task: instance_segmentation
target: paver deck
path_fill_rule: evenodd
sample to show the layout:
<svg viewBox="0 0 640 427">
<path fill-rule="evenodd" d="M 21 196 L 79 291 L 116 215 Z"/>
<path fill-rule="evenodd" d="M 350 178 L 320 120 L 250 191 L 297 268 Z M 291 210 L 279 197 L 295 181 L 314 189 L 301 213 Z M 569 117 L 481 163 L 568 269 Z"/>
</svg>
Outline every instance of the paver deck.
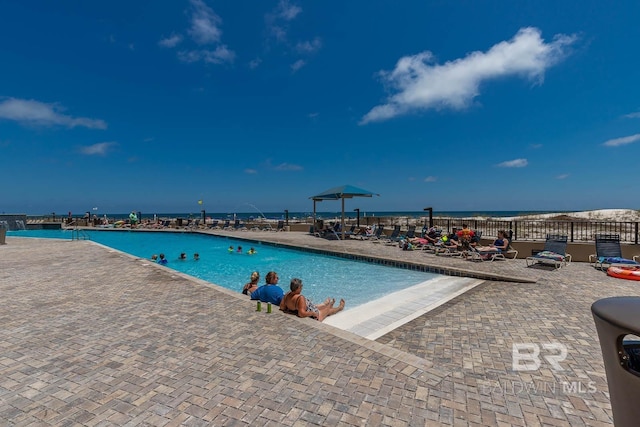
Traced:
<svg viewBox="0 0 640 427">
<path fill-rule="evenodd" d="M 600 347 L 589 307 L 598 298 L 617 295 L 640 295 L 637 283 L 611 278 L 585 264 L 575 263 L 556 271 L 527 268 L 523 260 L 478 263 L 429 255 L 363 241 L 326 241 L 302 233 L 220 232 L 231 236 L 422 263 L 460 271 L 482 272 L 504 278 L 525 278 L 536 283 L 487 281 L 372 341 L 329 325 L 285 314 L 260 312 L 242 295 L 90 242 L 7 238 L 7 245 L 0 246 L 0 346 L 0 425 L 166 426 L 185 425 L 484 425 L 612 425 L 612 416 Z M 512 368 L 513 343 L 562 343 L 568 350 L 560 372 L 544 361 L 535 371 L 517 371 Z"/>
<path fill-rule="evenodd" d="M 324 323 L 334 326 L 372 340 L 376 339 L 420 316 L 438 307 L 483 282 L 477 279 L 458 277 L 442 276 L 393 293 L 384 297 L 338 313 L 327 318 Z"/>
</svg>

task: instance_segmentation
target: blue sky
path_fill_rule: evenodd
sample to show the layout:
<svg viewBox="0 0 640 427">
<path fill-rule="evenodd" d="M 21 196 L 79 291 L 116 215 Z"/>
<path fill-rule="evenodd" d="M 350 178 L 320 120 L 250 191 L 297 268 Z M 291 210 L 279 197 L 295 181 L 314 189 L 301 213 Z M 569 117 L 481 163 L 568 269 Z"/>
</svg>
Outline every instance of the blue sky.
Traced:
<svg viewBox="0 0 640 427">
<path fill-rule="evenodd" d="M 638 208 L 637 190 L 640 143 L 639 27 L 640 5 L 637 1 L 358 1 L 152 1 L 66 2 L 0 0 L 0 211 L 34 214 L 81 212 L 97 207 L 99 212 L 199 212 L 198 199 L 209 212 L 250 212 L 249 203 L 264 211 L 311 211 L 310 195 L 347 183 L 380 193 L 380 197 L 347 202 L 347 209 L 380 210 L 419 210 L 428 205 L 437 210 L 580 210 L 607 208 Z M 339 210 L 339 203 L 323 201 L 318 210 Z"/>
</svg>

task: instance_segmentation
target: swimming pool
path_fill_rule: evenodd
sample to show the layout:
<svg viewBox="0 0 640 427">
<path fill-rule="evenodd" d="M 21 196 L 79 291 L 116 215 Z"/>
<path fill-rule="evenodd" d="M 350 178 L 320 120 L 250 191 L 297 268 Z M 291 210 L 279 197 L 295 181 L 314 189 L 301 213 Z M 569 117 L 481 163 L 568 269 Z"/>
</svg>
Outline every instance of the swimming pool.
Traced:
<svg viewBox="0 0 640 427">
<path fill-rule="evenodd" d="M 90 240 L 141 258 L 150 259 L 151 255 L 164 253 L 168 261 L 167 267 L 232 290 L 240 292 L 244 284 L 248 282 L 252 271 L 259 271 L 262 285 L 267 271 L 277 271 L 280 277 L 280 287 L 287 292 L 291 278 L 297 277 L 303 280 L 305 295 L 318 303 L 329 296 L 346 299 L 348 309 L 391 293 L 442 276 L 437 274 L 402 269 L 279 247 L 266 244 L 252 243 L 231 238 L 193 233 L 145 232 L 127 231 L 86 231 Z M 23 230 L 7 232 L 7 237 L 27 237 L 71 239 L 72 230 Z M 258 253 L 252 255 L 246 254 L 252 245 Z M 187 253 L 186 261 L 177 259 L 182 252 Z M 195 261 L 192 255 L 197 252 L 201 260 Z M 237 253 L 238 246 L 242 246 L 243 252 Z M 229 252 L 229 246 L 234 246 L 234 252 Z"/>
</svg>

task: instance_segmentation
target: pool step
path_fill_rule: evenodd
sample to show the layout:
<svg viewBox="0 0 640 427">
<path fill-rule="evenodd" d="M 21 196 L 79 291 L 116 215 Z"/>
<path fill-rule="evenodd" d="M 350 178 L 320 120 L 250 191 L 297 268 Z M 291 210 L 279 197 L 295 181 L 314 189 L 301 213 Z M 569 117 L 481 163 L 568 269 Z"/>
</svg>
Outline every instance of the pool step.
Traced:
<svg viewBox="0 0 640 427">
<path fill-rule="evenodd" d="M 381 298 L 341 312 L 327 318 L 324 323 L 356 334 L 369 339 L 374 340 L 385 334 L 434 309 L 461 294 L 479 285 L 483 280 L 459 277 L 444 276 L 432 279 L 403 290 L 392 293 Z"/>
</svg>

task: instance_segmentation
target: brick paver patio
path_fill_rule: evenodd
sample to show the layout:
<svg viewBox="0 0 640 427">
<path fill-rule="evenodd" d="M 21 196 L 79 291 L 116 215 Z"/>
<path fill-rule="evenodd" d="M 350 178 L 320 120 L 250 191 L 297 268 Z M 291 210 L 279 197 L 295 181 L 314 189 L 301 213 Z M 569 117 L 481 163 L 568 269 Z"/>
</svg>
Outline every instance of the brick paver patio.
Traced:
<svg viewBox="0 0 640 427">
<path fill-rule="evenodd" d="M 637 283 L 611 278 L 583 263 L 574 263 L 558 271 L 527 268 L 523 260 L 478 263 L 428 255 L 364 241 L 326 241 L 302 233 L 246 232 L 217 232 L 225 235 L 374 256 L 524 279 L 536 283 L 489 281 L 372 342 L 318 322 L 279 313 L 255 312 L 255 305 L 241 295 L 91 242 L 9 238 L 0 249 L 0 323 L 0 425 L 110 426 L 307 425 L 480 425 L 613 425 L 601 353 L 589 306 L 599 298 L 617 295 L 640 295 Z M 539 369 L 532 371 L 513 371 L 512 362 L 513 343 L 564 344 L 568 352 L 559 372 L 543 359 Z"/>
</svg>

